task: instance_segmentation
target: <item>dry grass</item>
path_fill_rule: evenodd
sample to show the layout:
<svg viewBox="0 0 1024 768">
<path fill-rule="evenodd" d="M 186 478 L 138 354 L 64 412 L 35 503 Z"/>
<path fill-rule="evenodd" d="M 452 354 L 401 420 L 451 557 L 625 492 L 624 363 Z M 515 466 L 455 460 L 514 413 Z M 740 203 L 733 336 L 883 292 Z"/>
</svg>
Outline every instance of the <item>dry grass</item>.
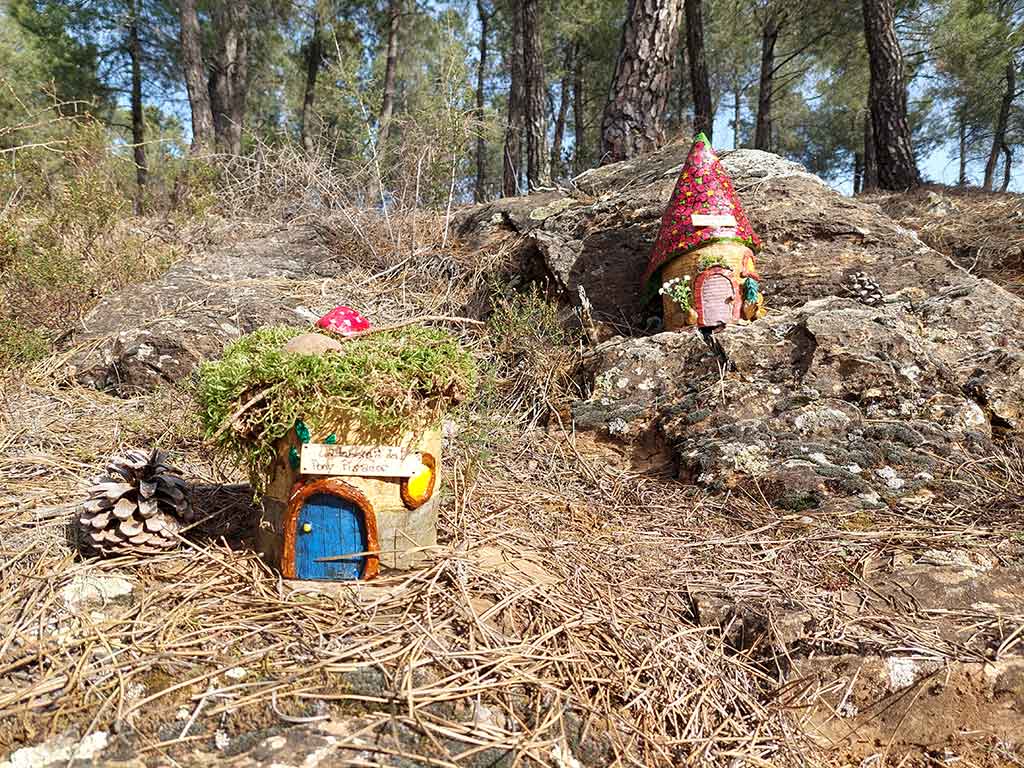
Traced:
<svg viewBox="0 0 1024 768">
<path fill-rule="evenodd" d="M 878 203 L 894 218 L 905 226 L 916 231 L 925 243 L 951 258 L 974 274 L 991 279 L 1020 295 L 1024 295 L 1024 197 L 1014 193 L 994 193 L 972 188 L 929 186 L 911 192 L 894 195 L 870 195 L 867 199 Z"/>
<path fill-rule="evenodd" d="M 792 654 L 898 651 L 940 660 L 977 660 L 980 646 L 942 628 L 972 629 L 986 650 L 1012 654 L 1024 632 L 1024 615 L 977 611 L 919 612 L 907 604 L 879 605 L 851 616 L 847 602 L 872 596 L 871 573 L 885 572 L 897 558 L 925 559 L 945 550 L 975 551 L 1004 564 L 1020 564 L 1024 523 L 1024 457 L 1011 446 L 989 459 L 947 466 L 963 492 L 918 510 L 784 515 L 763 503 L 756 488 L 715 497 L 666 477 L 635 474 L 588 452 L 559 415 L 574 392 L 570 370 L 579 340 L 548 334 L 538 297 L 490 296 L 487 282 L 505 266 L 514 241 L 481 259 L 444 240 L 443 215 L 413 212 L 390 222 L 346 207 L 315 223 L 332 246 L 340 276 L 323 280 L 255 280 L 320 312 L 344 299 L 381 323 L 427 314 L 492 316 L 489 334 L 464 333 L 493 379 L 465 413 L 444 457 L 439 547 L 422 570 L 324 591 L 287 586 L 252 553 L 254 510 L 235 470 L 217 463 L 203 443 L 187 384 L 127 400 L 56 382 L 62 378 L 65 356 L 51 357 L 6 376 L 0 393 L 0 747 L 7 750 L 65 732 L 116 732 L 119 746 L 157 765 L 188 764 L 248 750 L 258 738 L 306 723 L 329 729 L 351 764 L 484 765 L 509 751 L 515 765 L 570 765 L 569 752 L 586 765 L 827 765 L 842 760 L 806 740 L 798 725 L 816 691 L 784 684 Z M 109 454 L 150 443 L 165 447 L 196 485 L 202 518 L 178 552 L 146 559 L 81 560 L 69 524 L 84 487 Z M 79 578 L 99 574 L 124 576 L 136 585 L 130 603 L 72 609 L 62 591 Z M 810 616 L 793 643 L 792 617 Z"/>
<path fill-rule="evenodd" d="M 0 744 L 7 748 L 66 731 L 119 731 L 127 745 L 160 763 L 188 762 L 195 749 L 218 754 L 216 733 L 228 739 L 227 753 L 247 747 L 255 736 L 303 722 L 346 723 L 342 742 L 374 764 L 416 754 L 422 765 L 461 765 L 508 749 L 526 763 L 554 764 L 567 748 L 586 764 L 678 765 L 699 764 L 792 765 L 797 757 L 824 765 L 827 759 L 799 737 L 790 697 L 775 698 L 784 647 L 773 621 L 801 609 L 819 618 L 808 642 L 824 648 L 900 649 L 935 658 L 977 658 L 977 650 L 940 635 L 930 617 L 906 610 L 851 618 L 841 610 L 843 591 L 863 589 L 864 563 L 954 547 L 991 552 L 1020 532 L 1024 479 L 1020 454 L 950 470 L 991 506 L 992 520 L 940 504 L 921 515 L 877 514 L 871 521 L 783 516 L 742 495 L 715 499 L 668 479 L 626 473 L 578 452 L 572 436 L 559 429 L 520 431 L 498 412 L 479 412 L 447 451 L 440 546 L 425 569 L 326 593 L 286 587 L 249 549 L 252 515 L 246 490 L 229 484 L 237 478 L 212 465 L 195 429 L 187 393 L 172 389 L 132 401 L 49 384 L 57 359 L 4 386 L 0 432 L 0 538 L 2 545 L 0 620 Z M 197 483 L 204 521 L 177 553 L 141 560 L 80 561 L 69 541 L 68 520 L 84 484 L 106 454 L 152 440 L 174 450 L 176 460 Z M 98 573 L 123 575 L 137 584 L 132 604 L 71 611 L 60 591 L 78 576 Z M 752 606 L 769 621 L 766 633 L 739 648 L 706 610 L 712 598 Z M 1024 627 L 1024 616 L 944 616 L 1006 637 Z"/>
</svg>

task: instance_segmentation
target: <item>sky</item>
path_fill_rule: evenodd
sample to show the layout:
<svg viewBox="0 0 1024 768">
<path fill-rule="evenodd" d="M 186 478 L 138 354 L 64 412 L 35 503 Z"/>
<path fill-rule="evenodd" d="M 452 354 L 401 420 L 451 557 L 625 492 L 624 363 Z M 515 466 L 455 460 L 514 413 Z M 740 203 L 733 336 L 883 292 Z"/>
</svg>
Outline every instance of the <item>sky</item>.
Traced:
<svg viewBox="0 0 1024 768">
<path fill-rule="evenodd" d="M 959 171 L 958 158 L 954 155 L 949 146 L 941 146 L 924 157 L 917 158 L 919 170 L 924 178 L 928 181 L 952 186 L 957 184 Z M 714 119 L 714 144 L 720 148 L 733 148 L 734 134 L 731 122 L 731 111 L 720 109 Z M 830 182 L 832 186 L 846 196 L 852 195 L 852 179 Z M 1015 164 L 1015 175 L 1011 178 L 1010 191 L 1020 192 L 1024 187 L 1024 182 L 1020 177 Z M 975 164 L 968 166 L 969 175 L 974 183 L 980 183 L 980 171 Z"/>
</svg>

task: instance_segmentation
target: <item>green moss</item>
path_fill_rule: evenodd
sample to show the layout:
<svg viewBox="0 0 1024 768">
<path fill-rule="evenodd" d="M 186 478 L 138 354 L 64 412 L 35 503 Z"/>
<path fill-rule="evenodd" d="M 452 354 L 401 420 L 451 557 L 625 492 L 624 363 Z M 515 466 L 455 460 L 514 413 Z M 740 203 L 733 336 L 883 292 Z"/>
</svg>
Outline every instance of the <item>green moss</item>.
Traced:
<svg viewBox="0 0 1024 768">
<path fill-rule="evenodd" d="M 393 331 L 372 334 L 345 342 L 343 350 L 314 355 L 287 354 L 282 351 L 287 341 L 305 331 L 296 328 L 268 327 L 243 337 L 227 348 L 221 360 L 200 366 L 197 393 L 205 435 L 247 469 L 254 486 L 259 490 L 274 453 L 273 444 L 301 419 L 312 426 L 345 420 L 380 434 L 424 427 L 437 420 L 442 410 L 473 392 L 478 377 L 472 356 L 447 332 L 418 325 Z M 235 418 L 231 428 L 220 429 L 252 399 L 261 398 Z"/>
<path fill-rule="evenodd" d="M 698 262 L 698 273 L 716 266 L 726 268 L 731 268 L 730 263 L 720 255 L 708 254 L 700 258 Z"/>
</svg>

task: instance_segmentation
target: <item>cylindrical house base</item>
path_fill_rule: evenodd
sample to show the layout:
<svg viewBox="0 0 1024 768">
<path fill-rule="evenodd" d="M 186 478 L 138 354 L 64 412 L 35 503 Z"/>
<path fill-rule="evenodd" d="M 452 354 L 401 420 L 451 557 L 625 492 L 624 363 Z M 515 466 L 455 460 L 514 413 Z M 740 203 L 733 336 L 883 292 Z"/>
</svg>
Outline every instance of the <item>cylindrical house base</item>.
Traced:
<svg viewBox="0 0 1024 768">
<path fill-rule="evenodd" d="M 661 270 L 662 284 L 674 278 L 689 278 L 691 291 L 694 291 L 693 306 L 685 310 L 673 299 L 666 295 L 662 295 L 664 330 L 673 331 L 690 326 L 702 324 L 697 312 L 697 279 L 701 271 L 700 265 L 712 260 L 717 264 L 731 271 L 735 284 L 739 286 L 741 274 L 755 272 L 754 257 L 753 252 L 742 243 L 731 241 L 718 241 L 687 252 L 670 261 Z M 737 294 L 735 316 L 738 317 L 740 298 Z"/>
<path fill-rule="evenodd" d="M 287 578 L 318 580 L 370 579 L 381 569 L 405 569 L 417 566 L 437 541 L 436 471 L 440 464 L 441 436 L 439 428 L 390 436 L 338 429 L 334 434 L 340 439 L 327 441 L 327 434 L 316 434 L 310 442 L 360 446 L 399 446 L 418 469 L 413 477 L 385 477 L 302 473 L 299 465 L 303 444 L 295 428 L 277 443 L 276 454 L 262 506 L 257 543 L 263 557 Z"/>
</svg>

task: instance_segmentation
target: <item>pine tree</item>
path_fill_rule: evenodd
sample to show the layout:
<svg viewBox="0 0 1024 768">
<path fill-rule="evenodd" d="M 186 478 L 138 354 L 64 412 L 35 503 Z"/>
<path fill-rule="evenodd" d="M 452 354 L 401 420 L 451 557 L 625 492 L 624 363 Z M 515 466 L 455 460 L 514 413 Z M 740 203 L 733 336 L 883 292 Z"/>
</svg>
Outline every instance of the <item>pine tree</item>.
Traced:
<svg viewBox="0 0 1024 768">
<path fill-rule="evenodd" d="M 664 138 L 662 120 L 670 92 L 681 17 L 679 0 L 629 0 L 616 69 L 602 123 L 602 154 L 605 162 L 622 160 L 655 149 Z"/>
<path fill-rule="evenodd" d="M 712 96 L 706 60 L 704 36 L 703 0 L 685 0 L 685 12 L 687 36 L 687 54 L 693 103 L 693 132 L 704 133 L 709 140 L 713 140 L 713 131 L 714 111 L 712 105 Z"/>
<path fill-rule="evenodd" d="M 922 183 L 914 155 L 907 109 L 907 95 L 902 51 L 895 30 L 894 0 L 863 0 L 863 14 L 870 68 L 869 106 L 875 153 L 877 160 L 879 186 L 883 189 L 901 191 L 917 186 Z"/>
</svg>

